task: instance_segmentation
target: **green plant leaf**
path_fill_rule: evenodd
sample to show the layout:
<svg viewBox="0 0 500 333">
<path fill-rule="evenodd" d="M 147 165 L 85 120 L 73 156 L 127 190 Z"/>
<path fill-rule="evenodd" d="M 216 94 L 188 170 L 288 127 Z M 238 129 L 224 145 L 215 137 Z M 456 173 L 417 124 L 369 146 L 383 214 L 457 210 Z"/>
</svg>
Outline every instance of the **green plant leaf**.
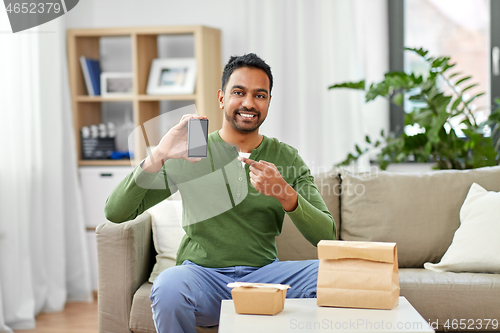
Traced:
<svg viewBox="0 0 500 333">
<path fill-rule="evenodd" d="M 445 63 L 447 64 L 443 67 L 442 72 L 443 73 L 452 68 L 456 66 L 456 63 L 451 63 L 453 64 Z"/>
<path fill-rule="evenodd" d="M 382 170 L 386 170 L 388 166 L 391 163 L 388 161 L 381 161 L 383 162 L 379 162 L 380 166 L 380 167 Z"/>
<path fill-rule="evenodd" d="M 450 79 L 456 76 L 463 74 L 462 72 L 458 72 L 451 74 L 448 78 Z"/>
<path fill-rule="evenodd" d="M 489 116 L 488 121 L 491 123 L 500 123 L 500 107 L 498 107 L 498 108 L 492 111 Z M 500 102 L 500 98 L 498 101 Z"/>
<path fill-rule="evenodd" d="M 418 94 L 414 95 L 413 95 L 409 97 L 410 102 L 411 101 L 418 102 L 425 102 L 425 101 L 422 95 Z"/>
<path fill-rule="evenodd" d="M 393 101 L 396 105 L 401 106 L 403 105 L 404 98 L 404 94 L 402 93 L 401 93 L 394 95 L 393 100 Z"/>
<path fill-rule="evenodd" d="M 405 125 L 414 125 L 415 123 L 420 125 L 420 127 L 425 127 L 430 125 L 433 118 L 434 112 L 430 109 L 422 109 L 417 111 L 416 113 L 417 110 L 409 114 L 408 113 L 407 121 L 405 121 Z"/>
<path fill-rule="evenodd" d="M 462 95 L 459 95 L 453 103 L 451 107 L 451 110 L 456 110 L 456 109 L 458 106 L 462 101 Z"/>
<path fill-rule="evenodd" d="M 329 86 L 328 89 L 341 88 L 346 88 L 360 90 L 365 90 L 365 80 L 362 80 L 358 82 L 346 82 Z"/>
<path fill-rule="evenodd" d="M 375 99 L 375 98 L 379 96 L 386 97 L 389 93 L 389 89 L 385 81 L 382 81 L 376 84 L 372 84 L 366 93 L 366 102 L 368 102 Z"/>
<path fill-rule="evenodd" d="M 405 148 L 408 152 L 412 152 L 417 149 L 424 148 L 425 148 L 425 146 L 428 141 L 428 139 L 426 135 L 422 133 L 417 134 L 412 136 L 408 136 L 404 137 Z"/>
<path fill-rule="evenodd" d="M 439 142 L 439 131 L 442 129 L 448 118 L 448 116 L 447 112 L 439 112 L 437 116 L 432 119 L 429 131 L 425 131 L 428 139 L 430 143 L 435 144 Z"/>
<path fill-rule="evenodd" d="M 407 153 L 406 155 L 404 152 L 399 153 L 396 157 L 396 161 L 399 163 L 406 161 L 407 157 Z"/>
<path fill-rule="evenodd" d="M 466 101 L 465 104 L 468 105 L 477 98 L 481 96 L 485 95 L 485 92 L 480 92 L 482 93 L 477 94 L 469 99 L 469 100 Z"/>
<path fill-rule="evenodd" d="M 355 156 L 349 153 L 346 159 L 343 161 L 335 165 L 338 167 L 339 166 L 347 166 L 352 162 L 350 161 L 355 161 L 357 160 L 359 156 Z"/>
<path fill-rule="evenodd" d="M 438 91 L 436 88 L 436 80 L 430 77 L 422 84 L 421 89 L 423 93 L 428 94 L 430 90 Z"/>
<path fill-rule="evenodd" d="M 431 67 L 433 71 L 438 72 L 443 72 L 450 68 L 451 67 L 455 66 L 453 65 L 448 64 L 448 61 L 451 59 L 448 57 L 439 57 L 435 59 L 429 58 L 426 60 L 429 62 L 431 62 Z"/>
<path fill-rule="evenodd" d="M 366 136 L 365 137 L 365 141 L 370 144 L 371 144 L 371 141 L 368 135 Z"/>
<path fill-rule="evenodd" d="M 460 124 L 464 124 L 468 127 L 471 127 L 472 125 L 469 119 L 470 118 L 466 118 L 460 122 Z M 463 133 L 463 130 L 462 131 Z"/>
<path fill-rule="evenodd" d="M 436 68 L 440 67 L 445 60 L 444 58 L 439 58 L 435 59 L 429 58 L 428 61 L 431 61 L 431 66 L 432 68 Z"/>
<path fill-rule="evenodd" d="M 412 51 L 425 58 L 425 57 L 428 53 L 428 51 L 423 49 L 423 48 L 418 49 L 414 48 L 411 48 L 405 47 L 405 51 L 406 50 Z"/>
<path fill-rule="evenodd" d="M 461 91 L 462 94 L 466 91 L 474 87 L 478 86 L 478 84 L 473 84 L 465 88 Z"/>
<path fill-rule="evenodd" d="M 468 77 L 465 77 L 459 80 L 454 84 L 457 85 L 458 85 L 463 82 L 472 78 L 471 76 L 466 76 Z"/>
</svg>

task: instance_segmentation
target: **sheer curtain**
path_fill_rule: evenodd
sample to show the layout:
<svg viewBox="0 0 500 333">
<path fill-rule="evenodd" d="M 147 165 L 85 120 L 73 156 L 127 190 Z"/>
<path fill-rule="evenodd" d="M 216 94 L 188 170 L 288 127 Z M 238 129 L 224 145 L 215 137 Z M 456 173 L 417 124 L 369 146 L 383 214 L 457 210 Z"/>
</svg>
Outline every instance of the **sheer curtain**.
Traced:
<svg viewBox="0 0 500 333">
<path fill-rule="evenodd" d="M 0 11 L 0 113 L 1 117 L 0 142 L 0 332 L 10 332 L 14 329 L 26 329 L 35 327 L 35 315 L 43 310 L 47 312 L 61 310 L 67 301 L 91 301 L 90 277 L 80 194 L 79 189 L 71 119 L 65 51 L 65 29 L 60 18 L 36 28 L 16 34 L 8 33 L 10 27 L 5 11 Z"/>
<path fill-rule="evenodd" d="M 314 173 L 321 171 L 344 159 L 348 152 L 353 152 L 355 143 L 363 143 L 367 133 L 373 138 L 379 137 L 380 131 L 388 128 L 388 103 L 382 99 L 365 104 L 363 92 L 345 90 L 327 90 L 328 86 L 336 83 L 366 79 L 368 83 L 382 79 L 384 73 L 388 71 L 388 28 L 386 0 L 316 0 L 312 1 L 294 0 L 278 0 L 272 1 L 256 0 L 246 2 L 244 25 L 248 34 L 244 37 L 248 39 L 246 52 L 255 52 L 267 61 L 272 68 L 275 82 L 269 115 L 262 127 L 262 132 L 278 138 L 296 148 Z"/>
</svg>

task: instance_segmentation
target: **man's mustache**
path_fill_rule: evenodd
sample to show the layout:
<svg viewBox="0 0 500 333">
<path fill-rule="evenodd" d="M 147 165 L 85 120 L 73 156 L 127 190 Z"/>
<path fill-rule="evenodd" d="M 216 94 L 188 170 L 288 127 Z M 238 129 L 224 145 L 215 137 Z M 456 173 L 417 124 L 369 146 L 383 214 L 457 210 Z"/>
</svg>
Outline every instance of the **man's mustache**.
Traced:
<svg viewBox="0 0 500 333">
<path fill-rule="evenodd" d="M 254 108 L 249 109 L 245 107 L 241 107 L 237 109 L 233 112 L 235 113 L 242 112 L 250 112 L 255 114 L 259 116 L 260 116 L 260 112 L 258 111 Z"/>
</svg>

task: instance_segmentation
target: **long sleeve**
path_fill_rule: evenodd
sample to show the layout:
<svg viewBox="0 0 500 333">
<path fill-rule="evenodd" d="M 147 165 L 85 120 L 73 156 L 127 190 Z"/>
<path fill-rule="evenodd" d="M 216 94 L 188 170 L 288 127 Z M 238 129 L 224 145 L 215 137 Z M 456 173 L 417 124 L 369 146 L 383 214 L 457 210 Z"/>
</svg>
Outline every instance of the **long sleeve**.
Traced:
<svg viewBox="0 0 500 333">
<path fill-rule="evenodd" d="M 293 211 L 287 213 L 302 235 L 312 244 L 316 246 L 319 241 L 323 239 L 336 239 L 336 228 L 335 223 L 331 214 L 328 210 L 314 182 L 314 178 L 311 174 L 309 169 L 298 155 L 293 167 L 299 170 L 303 171 L 291 185 L 298 192 L 298 207 Z"/>
<path fill-rule="evenodd" d="M 210 150 L 209 155 L 214 158 L 204 159 L 194 164 L 184 160 L 168 160 L 158 174 L 148 173 L 138 167 L 118 185 L 108 198 L 105 208 L 107 218 L 114 222 L 121 222 L 133 219 L 147 209 L 165 199 L 178 190 L 182 192 L 183 218 L 183 225 L 186 235 L 180 245 L 177 255 L 177 265 L 187 259 L 201 266 L 212 267 L 250 266 L 260 267 L 268 264 L 277 258 L 277 251 L 275 237 L 281 232 L 285 213 L 284 209 L 276 198 L 262 194 L 253 187 L 248 178 L 249 167 L 237 162 L 238 154 L 235 147 L 224 142 L 216 131 L 209 135 Z M 334 239 L 336 234 L 334 222 L 316 186 L 308 168 L 295 149 L 277 140 L 264 137 L 261 145 L 253 150 L 251 157 L 256 160 L 264 160 L 274 163 L 283 175 L 285 180 L 299 193 L 298 206 L 294 211 L 288 213 L 292 220 L 308 241 L 315 245 L 322 239 Z M 202 207 L 209 204 L 208 210 Z"/>
<path fill-rule="evenodd" d="M 143 170 L 139 164 L 126 178 L 121 181 L 108 197 L 105 206 L 105 215 L 108 220 L 112 222 L 119 223 L 131 220 L 135 218 L 149 208 L 169 197 L 172 193 L 168 183 L 164 168 L 157 173 L 150 173 Z M 173 192 L 177 190 L 172 188 Z"/>
</svg>

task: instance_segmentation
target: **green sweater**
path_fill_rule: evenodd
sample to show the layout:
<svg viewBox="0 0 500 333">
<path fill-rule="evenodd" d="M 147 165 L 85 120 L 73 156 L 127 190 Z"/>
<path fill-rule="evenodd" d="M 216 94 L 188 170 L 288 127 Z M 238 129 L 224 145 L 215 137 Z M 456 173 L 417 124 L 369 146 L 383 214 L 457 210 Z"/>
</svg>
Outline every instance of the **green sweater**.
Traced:
<svg viewBox="0 0 500 333">
<path fill-rule="evenodd" d="M 168 160 L 159 173 L 150 173 L 137 166 L 110 194 L 105 206 L 105 215 L 108 220 L 118 223 L 133 219 L 149 208 L 166 199 L 173 193 L 180 189 L 183 202 L 183 227 L 186 233 L 180 245 L 177 255 L 177 265 L 181 264 L 186 259 L 205 267 L 253 266 L 260 267 L 271 263 L 277 256 L 275 237 L 281 233 L 284 216 L 287 213 L 304 237 L 315 246 L 322 239 L 334 239 L 336 235 L 335 224 L 315 184 L 309 169 L 295 149 L 273 138 L 264 137 L 262 143 L 252 151 L 250 158 L 257 161 L 264 160 L 275 164 L 286 182 L 298 192 L 298 207 L 292 212 L 285 212 L 278 200 L 260 193 L 250 184 L 249 166 L 237 160 L 238 153 L 235 147 L 223 142 L 217 131 L 209 134 L 209 156 L 201 161 L 194 164 L 184 160 Z"/>
</svg>

